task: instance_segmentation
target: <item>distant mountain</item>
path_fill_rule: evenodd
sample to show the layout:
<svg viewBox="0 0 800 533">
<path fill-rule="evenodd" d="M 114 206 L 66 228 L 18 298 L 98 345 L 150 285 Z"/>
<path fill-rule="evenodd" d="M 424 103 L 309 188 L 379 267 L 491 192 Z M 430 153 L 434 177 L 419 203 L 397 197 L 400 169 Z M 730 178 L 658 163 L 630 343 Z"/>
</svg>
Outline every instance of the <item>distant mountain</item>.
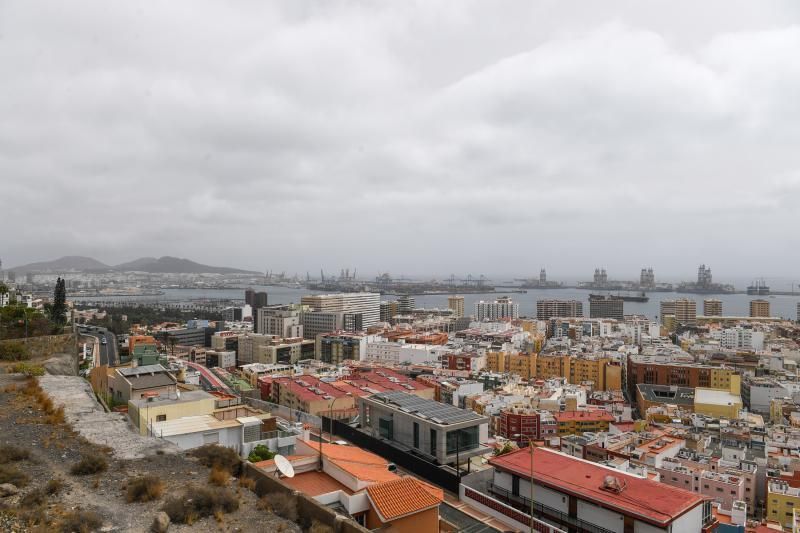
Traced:
<svg viewBox="0 0 800 533">
<path fill-rule="evenodd" d="M 261 274 L 257 272 L 225 267 L 217 267 L 200 264 L 187 259 L 165 256 L 158 258 L 146 257 L 111 267 L 115 270 L 120 271 L 133 271 L 153 273 L 206 273 L 229 274 Z"/>
<path fill-rule="evenodd" d="M 55 272 L 76 271 L 99 270 L 109 270 L 109 266 L 92 258 L 83 256 L 66 256 L 50 261 L 37 262 L 19 266 L 8 270 L 20 273 L 33 272 Z"/>
</svg>

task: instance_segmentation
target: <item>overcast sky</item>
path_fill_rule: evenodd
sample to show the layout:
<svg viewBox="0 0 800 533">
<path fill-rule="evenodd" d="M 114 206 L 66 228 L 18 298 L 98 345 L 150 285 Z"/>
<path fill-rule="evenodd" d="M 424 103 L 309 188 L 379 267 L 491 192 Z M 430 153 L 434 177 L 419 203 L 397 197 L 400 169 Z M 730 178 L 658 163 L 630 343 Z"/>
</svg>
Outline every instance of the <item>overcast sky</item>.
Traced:
<svg viewBox="0 0 800 533">
<path fill-rule="evenodd" d="M 112 264 L 147 255 L 176 255 L 211 264 L 302 273 L 344 269 L 412 274 L 535 274 L 544 265 L 552 277 L 580 275 L 604 265 L 613 278 L 635 277 L 642 266 L 691 279 L 701 261 L 713 266 L 715 277 L 797 275 L 800 203 L 800 9 L 798 1 L 525 1 L 269 2 L 0 0 L 0 257 L 7 266 L 66 255 L 88 255 Z"/>
</svg>

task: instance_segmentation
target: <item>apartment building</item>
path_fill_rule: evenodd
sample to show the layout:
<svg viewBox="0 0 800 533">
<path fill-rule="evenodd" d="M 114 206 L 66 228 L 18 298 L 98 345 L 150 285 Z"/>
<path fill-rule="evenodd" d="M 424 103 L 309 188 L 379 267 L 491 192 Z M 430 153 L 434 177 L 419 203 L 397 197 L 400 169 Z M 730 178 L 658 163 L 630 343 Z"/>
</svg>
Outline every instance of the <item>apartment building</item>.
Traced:
<svg viewBox="0 0 800 533">
<path fill-rule="evenodd" d="M 487 320 L 490 321 L 496 321 L 506 319 L 519 319 L 519 304 L 515 303 L 508 297 L 501 297 L 492 302 L 479 301 L 475 303 L 475 320 L 479 322 Z"/>
<path fill-rule="evenodd" d="M 361 329 L 365 329 L 378 323 L 380 319 L 380 293 L 342 293 L 322 295 L 309 295 L 301 297 L 301 305 L 307 306 L 314 312 L 323 313 L 361 315 L 362 319 Z"/>
<path fill-rule="evenodd" d="M 705 299 L 703 302 L 703 316 L 722 316 L 723 310 L 722 301 L 717 299 Z"/>
<path fill-rule="evenodd" d="M 558 436 L 558 423 L 552 413 L 546 410 L 533 408 L 526 405 L 515 405 L 501 411 L 499 417 L 499 423 L 498 434 L 503 437 L 515 441 L 520 445 L 530 439 L 535 440 L 544 440 Z"/>
<path fill-rule="evenodd" d="M 781 480 L 768 480 L 766 506 L 767 504 L 766 518 L 778 522 L 785 528 L 793 531 L 794 521 L 794 509 L 800 509 L 800 488 L 793 487 L 788 482 Z"/>
<path fill-rule="evenodd" d="M 537 320 L 547 320 L 554 318 L 583 317 L 583 303 L 576 300 L 561 300 L 550 299 L 546 300 L 537 300 Z"/>
<path fill-rule="evenodd" d="M 367 344 L 371 341 L 375 340 L 375 337 L 359 333 L 350 333 L 342 331 L 318 335 L 316 339 L 316 358 L 325 363 L 339 365 L 348 360 L 360 361 L 366 359 L 367 351 Z"/>
<path fill-rule="evenodd" d="M 609 295 L 605 296 L 594 295 L 589 298 L 590 318 L 607 318 L 622 321 L 624 317 L 624 301 L 620 298 Z"/>
<path fill-rule="evenodd" d="M 464 316 L 465 307 L 464 306 L 464 296 L 448 296 L 448 309 L 452 311 L 452 316 L 456 318 L 460 318 Z"/>
<path fill-rule="evenodd" d="M 685 387 L 705 387 L 724 390 L 733 390 L 740 382 L 740 377 L 734 369 L 726 367 L 719 367 L 673 360 L 669 357 L 642 355 L 632 355 L 627 358 L 626 379 L 626 384 L 630 398 L 636 397 L 636 384 L 650 384 Z"/>
<path fill-rule="evenodd" d="M 609 428 L 609 424 L 615 421 L 613 416 L 604 410 L 592 410 L 566 411 L 554 413 L 554 417 L 557 423 L 558 433 L 559 437 L 570 435 L 582 435 L 588 432 L 607 432 Z"/>
<path fill-rule="evenodd" d="M 674 321 L 679 325 L 692 326 L 696 326 L 697 322 L 696 301 L 692 299 L 684 298 L 673 300 L 665 300 L 660 303 L 660 309 L 662 325 L 668 325 L 669 320 L 667 317 L 674 317 Z"/>
<path fill-rule="evenodd" d="M 274 307 L 264 307 L 256 310 L 255 323 L 255 332 L 266 335 L 272 335 L 284 338 L 290 338 L 303 337 L 303 327 L 300 322 L 300 311 L 289 309 L 285 306 L 276 306 Z"/>
<path fill-rule="evenodd" d="M 770 303 L 768 300 L 760 299 L 750 300 L 749 307 L 750 311 L 749 312 L 749 317 L 770 317 Z"/>
</svg>

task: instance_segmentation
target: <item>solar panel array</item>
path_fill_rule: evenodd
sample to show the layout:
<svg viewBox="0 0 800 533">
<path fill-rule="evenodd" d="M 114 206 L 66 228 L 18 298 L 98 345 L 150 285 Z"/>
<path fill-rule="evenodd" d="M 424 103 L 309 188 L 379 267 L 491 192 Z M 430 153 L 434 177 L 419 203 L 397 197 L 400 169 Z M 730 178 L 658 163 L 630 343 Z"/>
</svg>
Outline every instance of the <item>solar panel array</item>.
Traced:
<svg viewBox="0 0 800 533">
<path fill-rule="evenodd" d="M 418 416 L 424 419 L 428 419 L 438 424 L 446 425 L 482 419 L 482 417 L 471 411 L 459 408 L 433 400 L 424 399 L 418 396 L 399 391 L 391 391 L 371 396 L 375 400 L 393 404 L 401 411 Z"/>
</svg>

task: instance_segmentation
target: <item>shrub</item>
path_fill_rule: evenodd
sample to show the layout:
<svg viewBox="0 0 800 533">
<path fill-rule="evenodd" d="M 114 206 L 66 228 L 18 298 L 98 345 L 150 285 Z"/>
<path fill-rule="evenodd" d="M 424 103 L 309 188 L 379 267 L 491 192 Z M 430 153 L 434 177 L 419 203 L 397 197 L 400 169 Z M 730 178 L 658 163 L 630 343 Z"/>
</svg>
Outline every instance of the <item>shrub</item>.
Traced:
<svg viewBox="0 0 800 533">
<path fill-rule="evenodd" d="M 289 521 L 296 522 L 298 517 L 297 506 L 295 497 L 291 494 L 276 492 L 264 496 L 261 501 L 262 508 L 270 509 L 276 514 Z"/>
<path fill-rule="evenodd" d="M 219 466 L 213 466 L 210 472 L 208 480 L 210 484 L 221 487 L 227 486 L 230 478 L 230 472 L 227 470 Z"/>
<path fill-rule="evenodd" d="M 30 359 L 30 355 L 27 347 L 23 342 L 17 341 L 6 342 L 0 343 L 0 360 L 9 361 L 18 361 Z"/>
<path fill-rule="evenodd" d="M 128 481 L 126 491 L 126 500 L 128 503 L 139 502 L 148 502 L 160 498 L 163 492 L 163 484 L 160 478 L 154 475 L 146 475 L 144 476 L 135 478 Z"/>
<path fill-rule="evenodd" d="M 167 500 L 162 508 L 173 522 L 191 524 L 197 519 L 221 513 L 228 513 L 236 511 L 239 506 L 239 499 L 228 489 L 208 487 L 192 486 L 181 497 L 171 498 Z"/>
<path fill-rule="evenodd" d="M 108 466 L 106 459 L 100 455 L 84 455 L 82 459 L 77 463 L 73 465 L 70 471 L 73 475 L 90 475 L 102 472 L 106 470 Z"/>
<path fill-rule="evenodd" d="M 208 444 L 196 449 L 193 454 L 202 464 L 211 468 L 216 466 L 228 470 L 232 475 L 238 475 L 241 463 L 240 455 L 232 449 L 213 444 Z"/>
<path fill-rule="evenodd" d="M 38 488 L 31 491 L 21 498 L 20 502 L 20 506 L 24 508 L 31 508 L 40 506 L 44 504 L 46 500 L 46 494 L 44 490 L 40 488 Z"/>
<path fill-rule="evenodd" d="M 45 374 L 45 370 L 43 366 L 23 362 L 19 362 L 12 365 L 8 368 L 8 373 L 16 373 L 23 374 L 29 377 L 36 376 L 41 376 Z"/>
<path fill-rule="evenodd" d="M 14 466 L 8 465 L 0 465 L 0 484 L 6 483 L 10 483 L 18 487 L 22 487 L 26 485 L 29 479 L 26 474 Z"/>
<path fill-rule="evenodd" d="M 29 450 L 13 445 L 2 445 L 0 448 L 0 464 L 20 461 L 28 459 L 30 456 Z"/>
<path fill-rule="evenodd" d="M 272 459 L 275 455 L 275 453 L 271 452 L 268 447 L 262 444 L 259 444 L 253 448 L 248 457 L 248 461 L 254 463 L 266 460 Z"/>
<path fill-rule="evenodd" d="M 56 495 L 60 493 L 63 489 L 65 484 L 60 478 L 56 478 L 49 480 L 45 486 L 45 492 L 49 495 Z"/>
<path fill-rule="evenodd" d="M 89 533 L 98 530 L 102 525 L 102 518 L 96 513 L 89 511 L 83 511 L 79 510 L 74 512 L 68 513 L 64 516 L 59 524 L 58 530 L 62 533 Z"/>
</svg>

